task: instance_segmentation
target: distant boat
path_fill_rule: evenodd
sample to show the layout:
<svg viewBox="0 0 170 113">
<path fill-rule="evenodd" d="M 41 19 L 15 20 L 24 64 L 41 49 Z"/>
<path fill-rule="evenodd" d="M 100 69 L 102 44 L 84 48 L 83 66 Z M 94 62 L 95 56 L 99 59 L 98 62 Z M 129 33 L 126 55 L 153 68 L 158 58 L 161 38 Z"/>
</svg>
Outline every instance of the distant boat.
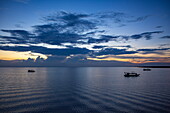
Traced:
<svg viewBox="0 0 170 113">
<path fill-rule="evenodd" d="M 137 76 L 141 75 L 134 72 L 130 72 L 132 73 L 128 72 L 123 72 L 126 74 L 123 76 L 128 77 L 139 77 Z"/>
<path fill-rule="evenodd" d="M 28 70 L 28 72 L 35 72 L 35 70 Z"/>
<path fill-rule="evenodd" d="M 144 68 L 143 71 L 150 71 L 152 70 L 148 68 Z"/>
</svg>

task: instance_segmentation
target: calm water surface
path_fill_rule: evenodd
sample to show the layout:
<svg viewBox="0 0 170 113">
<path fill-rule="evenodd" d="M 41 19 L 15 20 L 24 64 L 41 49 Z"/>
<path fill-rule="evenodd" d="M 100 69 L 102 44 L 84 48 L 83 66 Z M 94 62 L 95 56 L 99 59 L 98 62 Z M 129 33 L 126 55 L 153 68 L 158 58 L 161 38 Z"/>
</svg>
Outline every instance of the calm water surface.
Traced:
<svg viewBox="0 0 170 113">
<path fill-rule="evenodd" d="M 71 68 L 53 67 L 48 68 L 0 68 L 0 112 L 18 113 L 23 112 L 44 112 L 67 113 L 166 113 L 170 112 L 170 69 L 166 68 L 156 68 L 149 71 L 143 71 L 142 68 L 126 67 L 91 67 Z M 127 78 L 123 76 L 123 72 L 134 71 L 141 74 L 140 77 L 131 77 Z M 37 72 L 33 73 L 27 73 L 28 69 L 33 69 Z"/>
</svg>

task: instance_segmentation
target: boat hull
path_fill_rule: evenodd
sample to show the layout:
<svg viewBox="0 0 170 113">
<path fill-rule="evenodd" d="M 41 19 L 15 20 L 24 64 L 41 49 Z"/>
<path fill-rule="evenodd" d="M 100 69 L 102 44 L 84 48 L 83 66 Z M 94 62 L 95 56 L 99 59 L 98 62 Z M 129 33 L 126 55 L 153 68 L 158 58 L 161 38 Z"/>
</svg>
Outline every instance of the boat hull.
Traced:
<svg viewBox="0 0 170 113">
<path fill-rule="evenodd" d="M 36 72 L 33 70 L 28 70 L 28 72 Z"/>
<path fill-rule="evenodd" d="M 132 73 L 127 72 L 123 72 L 125 73 L 124 76 L 127 77 L 138 77 L 140 74 L 132 72 Z"/>
<path fill-rule="evenodd" d="M 143 69 L 143 71 L 151 71 L 151 69 Z"/>
<path fill-rule="evenodd" d="M 138 75 L 123 75 L 126 77 L 137 77 L 141 74 L 136 74 Z"/>
</svg>

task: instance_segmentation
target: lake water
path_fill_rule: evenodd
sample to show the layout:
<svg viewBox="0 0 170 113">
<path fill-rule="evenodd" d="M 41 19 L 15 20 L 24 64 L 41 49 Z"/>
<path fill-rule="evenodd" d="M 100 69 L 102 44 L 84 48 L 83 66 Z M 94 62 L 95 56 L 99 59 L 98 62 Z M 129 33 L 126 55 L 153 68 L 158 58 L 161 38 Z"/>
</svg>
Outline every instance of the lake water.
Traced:
<svg viewBox="0 0 170 113">
<path fill-rule="evenodd" d="M 166 68 L 155 68 L 150 71 L 143 71 L 142 68 L 126 67 L 91 67 L 69 68 L 58 67 L 42 68 L 29 67 L 29 68 L 9 68 L 0 68 L 0 112 L 18 113 L 23 112 L 39 112 L 72 113 L 166 113 L 170 112 L 170 69 Z M 141 74 L 140 77 L 124 77 L 124 72 L 128 72 L 130 71 L 134 71 Z M 33 69 L 37 72 L 33 73 L 27 73 L 28 69 Z"/>
</svg>

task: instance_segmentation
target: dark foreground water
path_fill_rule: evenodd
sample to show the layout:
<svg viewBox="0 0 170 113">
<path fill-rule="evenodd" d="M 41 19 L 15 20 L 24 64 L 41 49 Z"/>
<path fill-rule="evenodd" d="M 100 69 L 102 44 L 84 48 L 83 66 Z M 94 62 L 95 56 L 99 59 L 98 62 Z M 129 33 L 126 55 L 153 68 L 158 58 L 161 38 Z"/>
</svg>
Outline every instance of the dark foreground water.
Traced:
<svg viewBox="0 0 170 113">
<path fill-rule="evenodd" d="M 93 67 L 71 68 L 61 68 L 55 67 L 53 68 L 0 68 L 0 112 L 7 112 L 11 113 L 28 112 L 28 113 L 35 112 L 44 112 L 67 113 L 127 113 L 166 113 L 170 112 L 170 69 L 164 69 L 156 68 L 148 72 L 144 72 L 142 68 L 122 67 Z M 125 78 L 122 73 L 127 71 L 134 71 L 140 73 L 140 77 Z M 29 69 L 33 69 L 37 72 L 33 73 L 28 73 L 27 70 Z"/>
</svg>

